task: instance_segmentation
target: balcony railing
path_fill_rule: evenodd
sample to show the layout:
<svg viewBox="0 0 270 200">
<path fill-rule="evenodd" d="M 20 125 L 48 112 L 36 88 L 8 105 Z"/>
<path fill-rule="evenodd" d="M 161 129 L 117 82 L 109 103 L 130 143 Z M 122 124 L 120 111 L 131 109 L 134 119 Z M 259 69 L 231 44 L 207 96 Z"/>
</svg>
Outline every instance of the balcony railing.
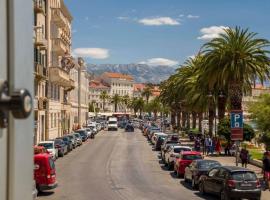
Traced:
<svg viewBox="0 0 270 200">
<path fill-rule="evenodd" d="M 35 63 L 35 70 L 34 70 L 36 78 L 41 80 L 42 79 L 46 79 L 47 77 L 47 68 L 46 68 L 42 65 L 38 63 Z"/>
<path fill-rule="evenodd" d="M 45 5 L 45 1 L 43 0 L 34 0 L 34 6 L 35 12 L 40 13 L 44 13 L 44 15 L 46 10 Z"/>
<path fill-rule="evenodd" d="M 74 80 L 70 79 L 70 77 L 69 73 L 60 67 L 58 66 L 54 67 L 50 67 L 49 69 L 49 72 L 50 80 L 54 83 L 58 84 L 64 87 L 66 88 L 64 89 L 70 90 L 75 88 L 75 84 Z"/>
<path fill-rule="evenodd" d="M 66 45 L 65 44 L 62 39 L 58 38 L 54 38 L 52 41 L 52 50 L 59 53 L 60 54 L 64 54 L 68 49 Z"/>
<path fill-rule="evenodd" d="M 54 22 L 57 26 L 62 27 L 64 27 L 66 24 L 66 20 L 60 9 L 61 8 L 52 8 L 52 19 L 51 17 L 52 22 Z"/>
<path fill-rule="evenodd" d="M 36 31 L 35 36 L 35 44 L 36 46 L 40 46 L 41 49 L 46 49 L 47 47 L 47 40 L 44 33 Z"/>
</svg>

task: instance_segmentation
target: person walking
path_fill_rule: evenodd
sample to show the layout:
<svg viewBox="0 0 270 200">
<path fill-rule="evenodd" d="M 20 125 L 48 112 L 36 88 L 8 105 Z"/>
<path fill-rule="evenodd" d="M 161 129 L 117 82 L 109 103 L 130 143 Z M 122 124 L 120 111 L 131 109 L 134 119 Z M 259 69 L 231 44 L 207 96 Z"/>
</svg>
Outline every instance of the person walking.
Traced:
<svg viewBox="0 0 270 200">
<path fill-rule="evenodd" d="M 208 156 L 211 151 L 212 145 L 212 140 L 208 135 L 205 140 L 206 153 Z"/>
<path fill-rule="evenodd" d="M 196 137 L 194 144 L 195 151 L 198 151 L 199 153 L 200 149 L 200 138 Z"/>
<path fill-rule="evenodd" d="M 249 156 L 249 152 L 246 148 L 246 145 L 245 147 L 241 149 L 240 156 L 241 161 L 242 165 L 242 167 L 248 168 L 247 167 L 247 165 Z"/>
<path fill-rule="evenodd" d="M 215 149 L 219 156 L 220 154 L 221 156 L 221 143 L 219 138 L 217 138 L 216 143 L 216 147 L 215 148 L 217 149 Z"/>
<path fill-rule="evenodd" d="M 263 170 L 264 180 L 267 186 L 267 187 L 269 190 L 270 192 L 270 153 L 268 150 L 266 153 L 265 151 L 263 162 Z"/>
</svg>

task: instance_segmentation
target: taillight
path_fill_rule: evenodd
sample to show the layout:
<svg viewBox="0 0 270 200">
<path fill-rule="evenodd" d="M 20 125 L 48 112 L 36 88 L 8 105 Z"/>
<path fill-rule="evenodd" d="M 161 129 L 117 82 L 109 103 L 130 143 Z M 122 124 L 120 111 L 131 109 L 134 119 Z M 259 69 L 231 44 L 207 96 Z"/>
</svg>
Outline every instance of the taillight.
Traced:
<svg viewBox="0 0 270 200">
<path fill-rule="evenodd" d="M 261 188 L 261 185 L 259 180 L 256 181 L 256 186 L 257 188 Z"/>
<path fill-rule="evenodd" d="M 234 180 L 228 180 L 227 182 L 227 186 L 231 188 L 235 188 L 236 184 Z"/>
<path fill-rule="evenodd" d="M 48 180 L 50 177 L 51 179 L 51 175 L 47 175 Z"/>
</svg>

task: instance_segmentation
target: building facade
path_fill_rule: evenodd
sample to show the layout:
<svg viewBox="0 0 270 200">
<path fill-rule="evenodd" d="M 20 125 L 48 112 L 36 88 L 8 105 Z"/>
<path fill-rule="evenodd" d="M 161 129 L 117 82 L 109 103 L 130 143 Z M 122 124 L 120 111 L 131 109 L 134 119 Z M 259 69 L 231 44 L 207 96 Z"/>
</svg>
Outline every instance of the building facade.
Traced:
<svg viewBox="0 0 270 200">
<path fill-rule="evenodd" d="M 94 105 L 102 111 L 102 110 L 110 112 L 114 112 L 114 106 L 111 102 L 111 100 L 106 100 L 105 105 L 104 104 L 105 109 L 103 109 L 103 101 L 100 97 L 101 93 L 104 91 L 112 98 L 113 96 L 117 94 L 121 97 L 125 96 L 129 96 L 131 99 L 133 96 L 133 88 L 134 80 L 132 76 L 125 74 L 109 72 L 104 72 L 101 76 L 90 82 L 89 87 L 89 102 L 94 103 Z M 120 102 L 117 107 L 118 112 L 125 112 L 127 111 L 126 106 L 122 103 Z"/>
<path fill-rule="evenodd" d="M 35 128 L 34 143 L 45 139 L 46 123 L 47 96 L 46 88 L 47 90 L 48 70 L 47 58 L 48 50 L 48 42 L 47 25 L 46 27 L 47 21 L 46 17 L 47 13 L 47 0 L 37 0 L 33 2 L 34 8 L 34 34 L 33 32 L 34 38 L 34 96 L 34 116 Z"/>
</svg>

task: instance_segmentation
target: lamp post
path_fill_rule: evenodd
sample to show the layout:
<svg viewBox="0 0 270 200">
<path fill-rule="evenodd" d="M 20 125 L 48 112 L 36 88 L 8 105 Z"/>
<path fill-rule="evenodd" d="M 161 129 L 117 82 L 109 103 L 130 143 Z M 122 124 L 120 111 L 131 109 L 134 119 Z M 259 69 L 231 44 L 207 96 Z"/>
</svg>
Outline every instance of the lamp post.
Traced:
<svg viewBox="0 0 270 200">
<path fill-rule="evenodd" d="M 85 63 L 83 59 L 84 58 L 79 57 L 78 60 L 79 67 L 78 72 L 78 123 L 80 127 L 81 125 L 81 78 L 82 68 L 83 68 Z"/>
</svg>

